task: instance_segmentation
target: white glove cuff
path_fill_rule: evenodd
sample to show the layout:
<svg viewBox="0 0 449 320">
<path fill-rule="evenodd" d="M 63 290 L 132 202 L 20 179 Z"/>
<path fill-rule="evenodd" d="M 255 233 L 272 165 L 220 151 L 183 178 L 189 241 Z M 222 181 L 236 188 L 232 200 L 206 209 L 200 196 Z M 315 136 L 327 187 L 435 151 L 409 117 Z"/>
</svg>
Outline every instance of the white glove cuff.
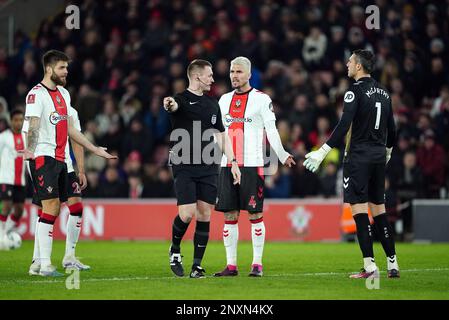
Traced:
<svg viewBox="0 0 449 320">
<path fill-rule="evenodd" d="M 324 157 L 333 149 L 330 146 L 325 143 L 325 144 L 322 145 L 320 149 L 321 151 L 324 155 Z"/>
</svg>

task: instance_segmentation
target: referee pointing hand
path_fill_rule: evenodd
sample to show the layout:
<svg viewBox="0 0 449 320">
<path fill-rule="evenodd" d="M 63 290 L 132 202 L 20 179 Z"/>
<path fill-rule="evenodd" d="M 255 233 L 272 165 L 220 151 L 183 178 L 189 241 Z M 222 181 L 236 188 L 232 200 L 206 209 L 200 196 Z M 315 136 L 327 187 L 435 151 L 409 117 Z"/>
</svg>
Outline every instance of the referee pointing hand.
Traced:
<svg viewBox="0 0 449 320">
<path fill-rule="evenodd" d="M 178 214 L 173 221 L 172 232 L 172 242 L 169 253 L 171 269 L 176 276 L 184 277 L 180 248 L 181 241 L 194 215 L 197 223 L 194 238 L 194 256 L 192 268 L 190 274 L 191 278 L 205 278 L 205 271 L 201 265 L 209 237 L 210 220 L 211 210 L 216 201 L 217 193 L 218 165 L 221 155 L 214 155 L 215 140 L 230 161 L 232 176 L 235 184 L 239 184 L 241 174 L 235 158 L 230 140 L 225 131 L 219 106 L 217 101 L 203 94 L 210 90 L 213 80 L 212 65 L 207 61 L 198 59 L 191 62 L 186 70 L 189 81 L 189 87 L 183 92 L 171 97 L 164 97 L 163 102 L 164 109 L 169 113 L 172 126 L 172 133 L 170 137 L 172 141 L 170 156 L 173 172 L 175 193 L 177 198 Z"/>
</svg>

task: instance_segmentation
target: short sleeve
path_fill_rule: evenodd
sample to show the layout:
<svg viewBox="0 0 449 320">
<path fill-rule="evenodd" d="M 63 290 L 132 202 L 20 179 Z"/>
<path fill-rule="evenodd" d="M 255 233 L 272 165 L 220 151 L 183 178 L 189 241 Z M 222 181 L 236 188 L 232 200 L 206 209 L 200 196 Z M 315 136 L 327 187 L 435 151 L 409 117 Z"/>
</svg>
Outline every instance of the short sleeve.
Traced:
<svg viewBox="0 0 449 320">
<path fill-rule="evenodd" d="M 80 123 L 77 110 L 70 106 L 68 106 L 67 110 L 68 116 L 72 118 L 72 123 L 76 130 L 81 131 Z"/>
<path fill-rule="evenodd" d="M 225 128 L 223 123 L 221 111 L 219 105 L 218 107 L 217 118 L 216 122 L 214 126 L 218 131 L 223 132 L 225 131 Z"/>
<path fill-rule="evenodd" d="M 29 124 L 29 120 L 24 120 L 23 124 L 22 129 L 21 131 L 26 134 L 28 132 Z"/>
<path fill-rule="evenodd" d="M 39 90 L 31 90 L 26 97 L 26 106 L 25 117 L 41 117 L 43 110 L 43 97 L 39 94 Z"/>
</svg>

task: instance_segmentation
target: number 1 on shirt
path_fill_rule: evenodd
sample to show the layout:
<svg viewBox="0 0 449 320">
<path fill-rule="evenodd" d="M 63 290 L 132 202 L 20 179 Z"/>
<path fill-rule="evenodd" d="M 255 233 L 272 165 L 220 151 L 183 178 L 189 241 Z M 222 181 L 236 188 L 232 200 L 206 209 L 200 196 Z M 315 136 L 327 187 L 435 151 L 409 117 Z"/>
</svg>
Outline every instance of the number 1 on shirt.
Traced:
<svg viewBox="0 0 449 320">
<path fill-rule="evenodd" d="M 381 114 L 381 103 L 376 101 L 375 106 L 377 110 L 376 116 L 375 129 L 377 130 L 379 129 Z"/>
</svg>

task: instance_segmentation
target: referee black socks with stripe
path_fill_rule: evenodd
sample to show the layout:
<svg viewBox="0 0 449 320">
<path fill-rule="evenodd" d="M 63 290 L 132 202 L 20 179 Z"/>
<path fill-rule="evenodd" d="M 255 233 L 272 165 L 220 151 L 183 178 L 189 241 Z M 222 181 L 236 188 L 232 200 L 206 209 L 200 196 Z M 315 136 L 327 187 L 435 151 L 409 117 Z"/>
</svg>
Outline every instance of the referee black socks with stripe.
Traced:
<svg viewBox="0 0 449 320">
<path fill-rule="evenodd" d="M 178 214 L 173 221 L 172 230 L 172 239 L 171 252 L 174 253 L 180 253 L 180 246 L 182 239 L 185 234 L 190 223 L 190 221 L 186 223 L 182 221 Z"/>
<path fill-rule="evenodd" d="M 192 269 L 196 266 L 200 266 L 204 255 L 209 238 L 210 222 L 208 222 L 196 221 L 196 226 L 194 238 L 194 256 Z"/>
</svg>

